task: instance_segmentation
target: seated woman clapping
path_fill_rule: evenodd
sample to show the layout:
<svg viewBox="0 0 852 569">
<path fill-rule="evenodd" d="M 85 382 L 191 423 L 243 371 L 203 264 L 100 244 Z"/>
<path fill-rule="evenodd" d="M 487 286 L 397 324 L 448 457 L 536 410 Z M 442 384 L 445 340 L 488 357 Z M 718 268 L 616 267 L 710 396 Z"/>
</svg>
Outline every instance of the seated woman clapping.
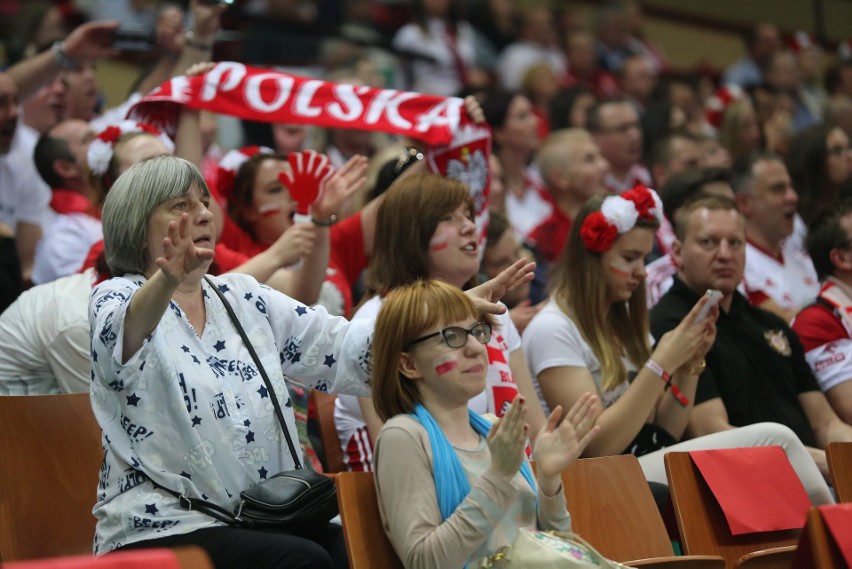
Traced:
<svg viewBox="0 0 852 569">
<path fill-rule="evenodd" d="M 537 479 L 533 476 L 525 454 L 528 427 L 525 423 L 526 400 L 518 394 L 506 414 L 493 424 L 468 409 L 468 401 L 483 391 L 488 360 L 485 345 L 491 336 L 491 320 L 479 312 L 460 288 L 431 279 L 401 286 L 388 294 L 377 318 L 373 347 L 373 401 L 379 417 L 386 422 L 377 440 L 374 459 L 377 492 L 384 528 L 406 568 L 457 568 L 481 559 L 512 542 L 520 527 L 567 530 L 571 527 L 559 474 L 579 456 L 596 433 L 596 396 L 587 394 L 574 405 L 558 427 L 563 408 L 556 407 L 537 436 L 533 457 L 537 464 Z"/>
</svg>

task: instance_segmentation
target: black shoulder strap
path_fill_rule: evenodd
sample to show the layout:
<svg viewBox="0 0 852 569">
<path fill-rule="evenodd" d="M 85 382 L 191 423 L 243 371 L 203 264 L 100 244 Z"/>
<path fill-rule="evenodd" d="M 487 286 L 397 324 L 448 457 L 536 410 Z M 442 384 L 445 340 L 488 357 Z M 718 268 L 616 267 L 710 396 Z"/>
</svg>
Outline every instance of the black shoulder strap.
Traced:
<svg viewBox="0 0 852 569">
<path fill-rule="evenodd" d="M 281 407 L 270 380 L 256 352 L 246 334 L 230 304 L 224 295 L 218 288 L 206 275 L 204 278 L 210 286 L 219 297 L 228 313 L 230 318 L 241 337 L 244 344 L 248 349 L 269 392 L 274 408 L 287 442 L 290 451 L 293 458 L 296 469 L 302 469 L 302 465 L 286 424 Z"/>
<path fill-rule="evenodd" d="M 234 325 L 250 353 L 269 392 L 277 417 L 285 436 L 290 451 L 297 469 L 303 468 L 285 421 L 279 402 L 271 383 L 259 358 L 231 306 L 223 294 L 214 283 L 205 276 L 205 280 L 220 298 Z M 247 521 L 240 517 L 239 511 L 235 514 L 216 504 L 199 498 L 189 498 L 183 494 L 161 485 L 149 478 L 150 482 L 155 486 L 178 498 L 179 504 L 183 509 L 199 511 L 230 525 L 245 525 Z"/>
</svg>

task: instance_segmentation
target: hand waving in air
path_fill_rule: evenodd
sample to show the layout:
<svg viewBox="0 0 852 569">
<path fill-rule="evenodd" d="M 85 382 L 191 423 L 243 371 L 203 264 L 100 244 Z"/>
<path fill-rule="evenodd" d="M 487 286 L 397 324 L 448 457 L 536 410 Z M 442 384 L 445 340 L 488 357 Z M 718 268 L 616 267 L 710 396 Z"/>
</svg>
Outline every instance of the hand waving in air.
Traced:
<svg viewBox="0 0 852 569">
<path fill-rule="evenodd" d="M 190 214 L 184 212 L 178 220 L 169 222 L 167 235 L 162 242 L 162 256 L 157 257 L 155 261 L 156 265 L 170 281 L 177 283 L 182 282 L 187 275 L 199 269 L 206 270 L 214 256 L 213 227 L 208 225 L 206 239 L 194 241 L 191 232 Z"/>
</svg>

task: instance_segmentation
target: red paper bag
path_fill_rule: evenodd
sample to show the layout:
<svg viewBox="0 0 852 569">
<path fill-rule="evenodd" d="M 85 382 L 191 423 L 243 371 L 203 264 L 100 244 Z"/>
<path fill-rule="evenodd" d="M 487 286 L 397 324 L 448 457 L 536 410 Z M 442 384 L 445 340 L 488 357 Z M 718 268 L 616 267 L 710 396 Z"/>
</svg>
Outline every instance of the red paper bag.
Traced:
<svg viewBox="0 0 852 569">
<path fill-rule="evenodd" d="M 803 527 L 811 504 L 806 492 L 781 446 L 768 446 L 696 451 L 690 451 L 690 455 L 723 511 L 733 535 L 799 528 Z"/>
</svg>

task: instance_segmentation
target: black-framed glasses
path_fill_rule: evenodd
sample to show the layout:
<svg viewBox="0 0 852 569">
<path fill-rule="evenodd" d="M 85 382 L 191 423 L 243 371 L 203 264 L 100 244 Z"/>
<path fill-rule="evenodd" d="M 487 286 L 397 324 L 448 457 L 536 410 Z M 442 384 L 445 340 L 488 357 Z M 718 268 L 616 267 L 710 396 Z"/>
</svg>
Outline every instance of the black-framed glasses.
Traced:
<svg viewBox="0 0 852 569">
<path fill-rule="evenodd" d="M 463 348 L 467 342 L 467 336 L 471 334 L 480 344 L 486 344 L 491 340 L 492 328 L 490 324 L 486 322 L 478 321 L 468 329 L 462 327 L 454 326 L 445 328 L 437 332 L 432 333 L 413 340 L 407 344 L 406 349 L 408 349 L 414 345 L 420 343 L 437 336 L 442 336 L 445 343 L 451 348 Z"/>
</svg>

